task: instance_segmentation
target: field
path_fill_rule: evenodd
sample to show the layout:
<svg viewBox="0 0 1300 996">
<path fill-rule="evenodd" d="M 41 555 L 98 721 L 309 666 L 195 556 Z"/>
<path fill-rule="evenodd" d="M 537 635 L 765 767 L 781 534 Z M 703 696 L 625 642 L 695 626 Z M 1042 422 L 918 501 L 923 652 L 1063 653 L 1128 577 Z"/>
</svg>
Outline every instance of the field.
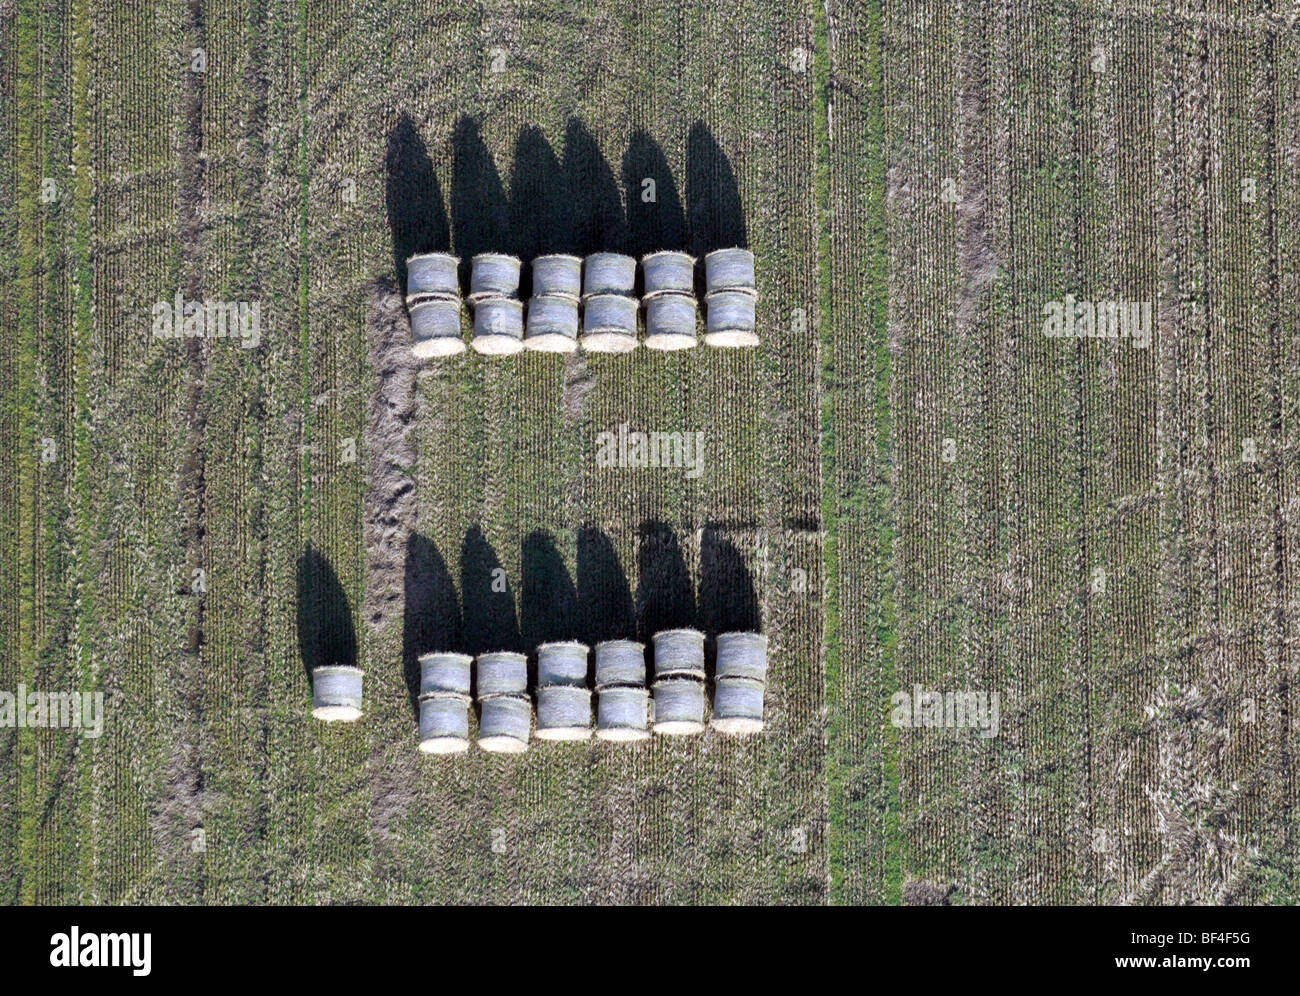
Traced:
<svg viewBox="0 0 1300 996">
<path fill-rule="evenodd" d="M 458 2 L 0 0 L 0 520 L 0 688 L 103 691 L 104 735 L 0 727 L 0 902 L 17 903 L 1185 904 L 1298 902 L 1294 696 L 1300 669 L 1296 568 L 1300 558 L 1300 23 L 1281 0 L 1021 0 L 996 4 L 750 1 Z M 645 745 L 536 743 L 521 757 L 416 752 L 416 654 L 433 648 L 530 650 L 543 639 L 637 636 L 686 623 L 713 633 L 760 626 L 771 640 L 766 730 L 760 737 L 657 739 Z M 757 256 L 759 349 L 413 361 L 402 294 L 405 256 L 416 250 L 551 252 L 705 250 L 741 243 Z M 597 467 L 594 439 L 620 427 L 704 433 L 704 473 Z M 1150 341 L 1045 336 L 1043 306 L 1066 300 L 1151 302 Z M 177 299 L 257 305 L 260 340 L 155 336 L 157 306 Z M 998 731 L 896 725 L 895 694 L 923 691 L 997 693 Z M 365 720 L 330 726 L 311 719 L 310 667 L 338 660 L 366 670 Z"/>
</svg>

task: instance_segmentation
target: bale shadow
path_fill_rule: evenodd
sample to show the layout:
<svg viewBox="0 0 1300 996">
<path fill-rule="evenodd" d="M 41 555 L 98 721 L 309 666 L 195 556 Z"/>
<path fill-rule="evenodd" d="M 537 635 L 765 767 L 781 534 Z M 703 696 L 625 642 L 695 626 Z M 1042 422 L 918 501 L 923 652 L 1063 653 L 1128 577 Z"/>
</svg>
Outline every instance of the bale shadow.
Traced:
<svg viewBox="0 0 1300 996">
<path fill-rule="evenodd" d="M 463 293 L 468 294 L 471 260 L 474 255 L 485 252 L 512 252 L 508 204 L 501 180 L 490 151 L 482 139 L 477 121 L 467 115 L 462 115 L 455 125 L 452 136 L 451 230 L 454 249 L 461 259 L 460 272 Z"/>
<path fill-rule="evenodd" d="M 527 535 L 522 545 L 520 611 L 521 636 L 528 653 L 534 654 L 538 645 L 545 642 L 577 639 L 578 593 L 562 555 L 548 531 L 536 530 Z M 530 667 L 530 685 L 535 685 L 535 668 Z"/>
<path fill-rule="evenodd" d="M 576 252 L 573 200 L 563 167 L 543 133 L 537 127 L 528 127 L 521 130 L 516 143 L 513 169 L 511 174 L 509 208 L 509 228 L 512 251 L 526 263 L 521 278 L 520 297 L 526 300 L 531 294 L 531 261 L 539 255 Z"/>
<path fill-rule="evenodd" d="M 624 252 L 626 240 L 626 226 L 621 195 L 614 175 L 595 138 L 577 118 L 570 118 L 566 126 L 563 163 L 563 171 L 572 199 L 572 233 L 569 251 L 583 256 L 600 251 Z"/>
<path fill-rule="evenodd" d="M 457 651 L 463 643 L 461 606 L 454 582 L 445 560 L 435 544 L 422 534 L 412 533 L 407 539 L 404 575 L 404 605 L 402 659 L 403 673 L 411 708 L 418 718 L 418 698 L 421 678 L 419 660 L 421 654 L 437 651 Z"/>
<path fill-rule="evenodd" d="M 297 633 L 300 654 L 308 682 L 312 684 L 312 673 L 316 667 L 337 665 L 356 666 L 358 658 L 358 646 L 352 611 L 345 591 L 328 559 L 309 544 L 297 563 Z"/>
<path fill-rule="evenodd" d="M 472 655 L 493 651 L 524 651 L 517 620 L 515 599 L 501 562 L 479 527 L 474 525 L 466 534 L 462 543 L 460 564 L 463 631 L 463 652 Z"/>
<path fill-rule="evenodd" d="M 414 120 L 403 112 L 389 132 L 384 163 L 386 212 L 392 240 L 394 267 L 400 292 L 404 297 L 407 286 L 406 259 L 419 252 L 446 251 L 451 248 L 451 233 L 440 187 L 425 143 Z"/>
<path fill-rule="evenodd" d="M 660 250 L 684 250 L 688 248 L 686 216 L 678 189 L 667 160 L 660 146 L 646 132 L 639 130 L 633 135 L 622 163 L 622 176 L 627 199 L 627 230 L 626 251 L 638 257 Z M 654 200 L 647 201 L 646 179 L 654 180 Z"/>
<path fill-rule="evenodd" d="M 716 671 L 716 638 L 718 634 L 737 631 L 761 632 L 761 612 L 751 573 L 744 556 L 716 525 L 709 524 L 702 530 L 699 571 L 698 598 L 700 628 L 706 633 L 706 677 L 712 682 Z"/>
<path fill-rule="evenodd" d="M 610 538 L 596 527 L 588 525 L 581 528 L 577 538 L 577 585 L 581 639 L 591 645 L 607 640 L 636 638 L 637 630 L 637 614 L 628 580 Z"/>
<path fill-rule="evenodd" d="M 662 630 L 696 626 L 696 609 L 693 586 L 680 545 L 672 528 L 662 521 L 648 520 L 641 525 L 638 534 L 638 580 L 636 602 L 638 639 L 646 643 L 648 652 L 654 634 Z"/>
<path fill-rule="evenodd" d="M 728 158 L 704 123 L 697 121 L 689 132 L 686 153 L 687 171 L 686 194 L 690 251 L 699 259 L 717 248 L 748 247 L 747 233 L 742 204 L 735 175 Z"/>
</svg>

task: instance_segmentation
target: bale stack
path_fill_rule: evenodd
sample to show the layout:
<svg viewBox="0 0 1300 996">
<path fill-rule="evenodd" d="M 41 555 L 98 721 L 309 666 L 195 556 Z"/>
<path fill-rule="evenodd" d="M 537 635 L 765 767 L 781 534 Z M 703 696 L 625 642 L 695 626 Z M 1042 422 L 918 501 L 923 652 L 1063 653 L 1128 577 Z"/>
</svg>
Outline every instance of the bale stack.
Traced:
<svg viewBox="0 0 1300 996">
<path fill-rule="evenodd" d="M 654 636 L 654 733 L 668 735 L 686 735 L 698 733 L 703 729 L 705 695 L 704 635 L 696 630 L 684 628 L 658 632 Z"/>
<path fill-rule="evenodd" d="M 542 643 L 538 648 L 537 739 L 573 741 L 591 739 L 591 693 L 587 683 L 587 664 L 589 647 L 576 641 Z"/>
<path fill-rule="evenodd" d="M 527 658 L 524 654 L 509 652 L 492 652 L 479 655 L 477 659 L 477 693 L 480 710 L 478 745 L 484 750 L 497 753 L 519 753 L 527 750 L 531 729 L 531 704 L 527 694 Z"/>
<path fill-rule="evenodd" d="M 421 358 L 453 355 L 463 352 L 465 348 L 461 330 L 461 314 L 462 306 L 458 274 L 459 258 L 448 253 L 435 252 L 412 255 L 407 261 L 407 288 L 406 301 L 411 325 L 413 354 Z"/>
<path fill-rule="evenodd" d="M 581 342 L 584 349 L 593 352 L 624 353 L 637 347 L 637 321 L 638 303 L 635 295 L 636 259 L 630 256 L 601 252 L 587 256 L 584 263 L 583 284 L 583 331 Z"/>
<path fill-rule="evenodd" d="M 421 679 L 419 699 L 420 752 L 442 754 L 465 752 L 469 744 L 469 721 L 472 657 L 458 653 L 432 652 L 420 656 Z"/>
<path fill-rule="evenodd" d="M 706 331 L 705 342 L 710 345 L 726 347 L 739 347 L 758 345 L 758 338 L 755 331 L 755 304 L 757 295 L 753 253 L 740 247 L 714 250 L 705 256 L 706 286 Z"/>
<path fill-rule="evenodd" d="M 472 344 L 477 352 L 487 355 L 504 355 L 518 353 L 523 349 L 523 305 L 517 298 L 521 263 L 517 257 L 498 253 L 481 253 L 472 258 L 470 301 L 474 308 L 474 333 Z"/>
<path fill-rule="evenodd" d="M 566 353 L 576 351 L 579 322 L 578 314 L 582 283 L 582 261 L 580 257 L 562 254 L 538 256 L 532 263 L 533 293 L 528 305 L 526 336 L 524 342 L 525 348 L 543 352 Z"/>
<path fill-rule="evenodd" d="M 763 716 L 767 661 L 767 637 L 755 632 L 721 633 L 717 638 L 717 661 L 712 726 L 725 734 L 748 734 L 763 730 Z"/>
<path fill-rule="evenodd" d="M 600 642 L 596 647 L 595 678 L 598 701 L 596 736 L 603 740 L 622 742 L 640 741 L 649 738 L 650 702 L 649 693 L 645 686 L 644 644 L 629 639 Z"/>
<path fill-rule="evenodd" d="M 685 252 L 662 251 L 645 255 L 642 260 L 644 283 L 642 302 L 645 308 L 646 336 L 645 344 L 647 348 L 665 351 L 693 348 L 697 345 L 696 324 L 697 303 L 694 293 L 695 258 Z"/>
<path fill-rule="evenodd" d="M 354 722 L 361 717 L 363 701 L 363 673 L 358 667 L 337 665 L 316 667 L 312 672 L 313 702 L 313 716 L 317 719 L 328 722 Z"/>
</svg>

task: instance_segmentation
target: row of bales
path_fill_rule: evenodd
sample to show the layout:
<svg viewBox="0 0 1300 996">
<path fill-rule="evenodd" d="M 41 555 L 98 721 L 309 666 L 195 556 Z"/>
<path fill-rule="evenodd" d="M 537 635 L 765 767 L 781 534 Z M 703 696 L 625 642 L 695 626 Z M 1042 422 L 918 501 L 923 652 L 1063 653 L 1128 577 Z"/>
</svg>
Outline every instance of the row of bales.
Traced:
<svg viewBox="0 0 1300 996">
<path fill-rule="evenodd" d="M 644 310 L 645 346 L 666 352 L 697 346 L 696 258 L 681 251 L 660 251 L 642 257 L 642 296 L 637 298 L 637 260 L 631 256 L 605 251 L 582 257 L 563 254 L 542 255 L 531 262 L 532 294 L 526 308 L 518 298 L 522 263 L 516 256 L 486 252 L 472 257 L 469 302 L 473 310 L 473 349 L 485 355 L 515 354 L 525 349 L 566 354 L 580 347 L 589 352 L 622 353 L 637 349 L 640 313 Z M 416 254 L 407 261 L 407 298 L 414 355 L 423 358 L 463 353 L 459 258 L 446 252 Z M 724 347 L 756 346 L 756 287 L 753 253 L 741 247 L 713 250 L 704 259 L 705 282 L 706 344 Z"/>
<path fill-rule="evenodd" d="M 502 651 L 471 656 L 452 652 L 431 652 L 420 656 L 419 747 L 425 753 L 458 753 L 469 748 L 469 711 L 477 701 L 479 716 L 477 744 L 493 753 L 518 753 L 527 750 L 530 740 L 575 741 L 595 737 L 616 743 L 646 740 L 653 734 L 671 736 L 698 734 L 705 728 L 706 684 L 704 633 L 688 628 L 662 631 L 653 636 L 653 680 L 648 689 L 644 644 L 624 639 L 601 642 L 594 647 L 595 716 L 593 729 L 593 690 L 588 679 L 590 647 L 577 641 L 548 642 L 537 647 L 536 716 L 529 690 L 527 655 Z M 718 635 L 711 727 L 728 736 L 762 731 L 767 667 L 767 638 L 756 632 L 733 632 Z M 362 715 L 362 672 L 356 667 L 321 667 L 313 673 L 314 716 L 325 721 L 354 721 Z"/>
</svg>

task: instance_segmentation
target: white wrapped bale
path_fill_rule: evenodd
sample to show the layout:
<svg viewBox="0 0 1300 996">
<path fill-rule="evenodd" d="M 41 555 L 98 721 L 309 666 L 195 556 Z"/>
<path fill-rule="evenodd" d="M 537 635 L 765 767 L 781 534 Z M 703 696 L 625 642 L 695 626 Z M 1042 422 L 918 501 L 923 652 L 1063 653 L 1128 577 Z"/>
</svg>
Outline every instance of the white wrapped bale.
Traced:
<svg viewBox="0 0 1300 996">
<path fill-rule="evenodd" d="M 469 742 L 469 725 L 468 716 L 470 701 L 468 696 L 437 693 L 421 696 L 419 702 L 419 750 L 424 753 L 440 754 L 459 753 L 467 750 Z"/>
<path fill-rule="evenodd" d="M 361 717 L 363 701 L 363 672 L 358 668 L 350 666 L 321 666 L 312 671 L 312 682 L 314 703 L 313 718 L 328 722 L 353 722 Z"/>
<path fill-rule="evenodd" d="M 629 640 L 612 640 L 598 643 L 595 648 L 595 683 L 598 691 L 617 686 L 645 686 L 645 672 L 644 644 Z"/>
<path fill-rule="evenodd" d="M 650 700 L 649 691 L 642 687 L 613 686 L 600 690 L 598 696 L 597 723 L 596 737 L 607 741 L 628 742 L 644 740 L 650 736 Z"/>
<path fill-rule="evenodd" d="M 733 677 L 746 678 L 762 682 L 766 680 L 768 637 L 754 632 L 733 632 L 717 635 L 717 659 L 715 673 L 718 679 Z"/>
<path fill-rule="evenodd" d="M 665 735 L 690 735 L 702 732 L 705 701 L 705 687 L 702 681 L 680 677 L 655 681 L 653 688 L 654 733 Z"/>
<path fill-rule="evenodd" d="M 643 300 L 647 301 L 664 294 L 694 297 L 695 258 L 687 253 L 674 251 L 660 251 L 642 257 L 643 286 Z"/>
<path fill-rule="evenodd" d="M 636 258 L 618 253 L 601 252 L 588 255 L 584 263 L 583 292 L 584 297 L 603 295 L 615 295 L 628 296 L 634 294 L 636 273 Z"/>
<path fill-rule="evenodd" d="M 421 655 L 419 659 L 421 674 L 420 695 L 444 693 L 469 696 L 471 689 L 471 680 L 472 658 L 465 654 L 445 652 L 432 652 Z"/>
<path fill-rule="evenodd" d="M 511 298 L 492 297 L 479 300 L 475 306 L 473 348 L 480 353 L 487 355 L 503 355 L 517 353 L 523 349 L 523 304 Z"/>
<path fill-rule="evenodd" d="M 743 347 L 757 345 L 759 341 L 755 331 L 755 298 L 751 295 L 734 291 L 711 292 L 706 298 L 706 331 L 705 342 L 711 346 L 730 347 Z"/>
<path fill-rule="evenodd" d="M 465 344 L 462 337 L 461 306 L 458 299 L 432 298 L 413 304 L 409 309 L 412 338 L 412 353 L 421 358 L 455 355 L 464 352 Z"/>
<path fill-rule="evenodd" d="M 532 263 L 532 295 L 537 296 L 555 296 L 568 298 L 576 302 L 580 299 L 582 289 L 582 259 L 576 256 L 561 254 L 552 254 L 536 257 Z"/>
<path fill-rule="evenodd" d="M 599 295 L 585 299 L 584 306 L 582 348 L 592 352 L 624 353 L 635 349 L 637 345 L 637 319 L 638 301 L 634 298 L 617 295 Z"/>
<path fill-rule="evenodd" d="M 480 654 L 477 659 L 477 695 L 480 700 L 496 696 L 521 696 L 527 693 L 527 657 L 520 653 L 501 651 Z"/>
<path fill-rule="evenodd" d="M 437 298 L 459 301 L 460 289 L 458 272 L 459 258 L 447 253 L 435 252 L 412 255 L 407 261 L 407 290 L 406 299 L 409 304 L 422 299 Z"/>
<path fill-rule="evenodd" d="M 538 669 L 537 685 L 541 688 L 557 686 L 587 687 L 588 658 L 589 648 L 585 644 L 574 641 L 545 642 L 537 647 Z"/>
<path fill-rule="evenodd" d="M 486 699 L 481 702 L 478 744 L 481 749 L 495 753 L 520 753 L 527 750 L 531 727 L 531 706 L 528 698 L 502 695 Z"/>
<path fill-rule="evenodd" d="M 752 296 L 756 294 L 756 284 L 753 252 L 742 248 L 724 248 L 708 253 L 705 258 L 706 293 L 711 293 L 723 291 L 741 292 Z"/>
<path fill-rule="evenodd" d="M 591 694 L 589 689 L 562 685 L 539 687 L 537 697 L 537 728 L 536 735 L 538 739 L 572 741 L 589 739 L 591 735 Z"/>
<path fill-rule="evenodd" d="M 520 259 L 510 255 L 494 253 L 481 253 L 472 258 L 471 278 L 469 299 L 472 303 L 487 298 L 500 297 L 514 297 L 518 292 L 520 272 Z"/>
<path fill-rule="evenodd" d="M 526 327 L 525 348 L 541 352 L 566 353 L 576 351 L 579 324 L 578 303 L 577 298 L 549 294 L 532 297 L 529 302 Z"/>
<path fill-rule="evenodd" d="M 714 696 L 714 708 L 711 725 L 724 734 L 749 734 L 759 732 L 763 729 L 763 715 L 765 686 L 762 681 L 740 677 L 728 677 L 717 679 Z"/>
<path fill-rule="evenodd" d="M 694 629 L 684 628 L 664 631 L 654 634 L 654 672 L 657 679 L 682 676 L 703 680 L 705 676 L 704 645 L 704 634 Z"/>
<path fill-rule="evenodd" d="M 694 298 L 675 294 L 664 294 L 646 301 L 646 334 L 645 345 L 652 350 L 671 351 L 692 348 L 697 345 L 696 324 L 697 305 Z"/>
</svg>

